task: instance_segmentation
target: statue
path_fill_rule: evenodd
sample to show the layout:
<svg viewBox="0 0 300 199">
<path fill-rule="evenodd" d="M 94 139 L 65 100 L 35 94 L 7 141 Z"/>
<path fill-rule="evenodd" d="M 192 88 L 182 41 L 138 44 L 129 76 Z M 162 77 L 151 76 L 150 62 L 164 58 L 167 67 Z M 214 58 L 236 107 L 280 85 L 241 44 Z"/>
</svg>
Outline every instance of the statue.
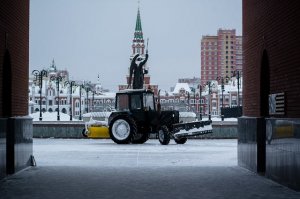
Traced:
<svg viewBox="0 0 300 199">
<path fill-rule="evenodd" d="M 144 67 L 148 59 L 148 50 L 146 50 L 146 57 L 144 58 L 138 54 L 136 54 L 132 60 L 130 67 L 130 74 L 129 78 L 128 87 L 129 89 L 131 87 L 132 77 L 132 75 L 134 75 L 133 79 L 132 88 L 135 89 L 141 89 L 143 88 L 144 78 L 144 74 L 147 74 L 148 72 Z"/>
</svg>

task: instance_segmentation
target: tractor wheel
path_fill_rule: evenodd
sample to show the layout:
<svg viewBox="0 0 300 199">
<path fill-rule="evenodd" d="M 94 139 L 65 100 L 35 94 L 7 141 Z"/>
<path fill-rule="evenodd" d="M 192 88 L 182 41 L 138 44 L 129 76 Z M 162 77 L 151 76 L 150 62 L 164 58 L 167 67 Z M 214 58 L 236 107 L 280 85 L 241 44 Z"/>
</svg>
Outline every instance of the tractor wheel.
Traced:
<svg viewBox="0 0 300 199">
<path fill-rule="evenodd" d="M 162 145 L 168 145 L 170 141 L 170 134 L 168 129 L 167 126 L 162 126 L 159 131 L 158 133 L 158 137 L 159 141 Z"/>
<path fill-rule="evenodd" d="M 85 128 L 82 130 L 82 135 L 85 137 L 89 137 L 87 136 L 88 132 Z"/>
<path fill-rule="evenodd" d="M 175 142 L 178 144 L 185 144 L 187 140 L 187 138 L 174 138 Z"/>
<path fill-rule="evenodd" d="M 145 133 L 141 134 L 138 134 L 134 135 L 132 140 L 131 143 L 134 144 L 142 144 L 146 142 L 149 138 L 149 133 Z"/>
<path fill-rule="evenodd" d="M 137 127 L 135 122 L 132 118 L 128 116 L 121 115 L 116 117 L 110 122 L 109 129 L 109 133 L 111 138 L 115 143 L 120 144 L 129 144 L 132 139 L 133 135 L 135 135 L 137 131 Z"/>
</svg>

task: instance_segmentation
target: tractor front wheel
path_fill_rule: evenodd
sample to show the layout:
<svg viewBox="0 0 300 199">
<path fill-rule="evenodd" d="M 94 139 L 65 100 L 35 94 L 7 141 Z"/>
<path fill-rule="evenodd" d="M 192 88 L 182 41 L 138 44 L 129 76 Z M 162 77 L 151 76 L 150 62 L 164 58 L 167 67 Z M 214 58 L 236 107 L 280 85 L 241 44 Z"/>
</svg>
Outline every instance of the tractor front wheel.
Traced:
<svg viewBox="0 0 300 199">
<path fill-rule="evenodd" d="M 170 141 L 170 134 L 168 129 L 167 126 L 163 126 L 159 129 L 158 136 L 159 142 L 163 145 L 168 145 Z"/>
<path fill-rule="evenodd" d="M 84 128 L 82 131 L 82 135 L 85 137 L 88 137 L 87 133 L 88 135 L 88 131 Z"/>
<path fill-rule="evenodd" d="M 178 144 L 185 144 L 187 140 L 187 138 L 174 138 L 175 142 Z"/>
</svg>

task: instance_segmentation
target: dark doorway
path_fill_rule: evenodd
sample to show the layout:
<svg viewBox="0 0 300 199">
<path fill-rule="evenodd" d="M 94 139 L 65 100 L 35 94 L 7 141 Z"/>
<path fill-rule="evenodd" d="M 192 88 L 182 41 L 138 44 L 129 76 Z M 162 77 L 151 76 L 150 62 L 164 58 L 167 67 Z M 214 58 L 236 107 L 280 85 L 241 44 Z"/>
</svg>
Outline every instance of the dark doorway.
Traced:
<svg viewBox="0 0 300 199">
<path fill-rule="evenodd" d="M 268 99 L 270 91 L 270 85 L 269 64 L 269 60 L 268 55 L 266 50 L 264 50 L 263 53 L 261 63 L 261 67 L 260 86 L 260 113 L 261 117 L 267 117 L 269 114 L 269 106 Z"/>
<path fill-rule="evenodd" d="M 6 85 L 4 86 L 3 87 L 3 96 L 2 94 L 3 100 L 2 98 L 3 104 L 3 113 L 4 117 L 10 117 L 12 114 L 12 99 L 11 95 L 12 89 L 12 71 L 11 62 L 11 58 L 10 54 L 8 50 L 5 51 L 5 52 L 3 64 L 3 70 L 2 85 Z"/>
<path fill-rule="evenodd" d="M 266 50 L 264 50 L 263 53 L 261 61 L 260 72 L 261 70 L 260 77 L 260 111 L 261 121 L 260 119 L 258 123 L 257 140 L 257 151 L 258 149 L 257 158 L 257 171 L 260 173 L 265 173 L 266 165 L 266 123 L 265 118 L 268 117 L 269 113 L 269 105 L 268 101 L 270 90 L 269 60 L 268 55 Z"/>
</svg>

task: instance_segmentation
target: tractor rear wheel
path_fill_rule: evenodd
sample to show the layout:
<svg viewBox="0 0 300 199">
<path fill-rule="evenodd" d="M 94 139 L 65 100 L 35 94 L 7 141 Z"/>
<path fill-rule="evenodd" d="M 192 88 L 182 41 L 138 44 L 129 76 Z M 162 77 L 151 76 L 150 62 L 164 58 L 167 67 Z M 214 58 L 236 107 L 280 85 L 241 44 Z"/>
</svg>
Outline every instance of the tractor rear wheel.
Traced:
<svg viewBox="0 0 300 199">
<path fill-rule="evenodd" d="M 174 138 L 175 142 L 178 144 L 185 144 L 187 140 L 187 138 Z"/>
<path fill-rule="evenodd" d="M 170 141 L 170 134 L 168 129 L 167 126 L 163 126 L 159 129 L 158 136 L 159 142 L 163 145 L 168 145 Z"/>
<path fill-rule="evenodd" d="M 145 133 L 141 134 L 138 134 L 134 135 L 132 140 L 131 143 L 134 144 L 142 144 L 146 142 L 149 138 L 149 133 Z"/>
<path fill-rule="evenodd" d="M 128 144 L 132 140 L 133 134 L 134 136 L 137 132 L 137 126 L 135 121 L 130 117 L 126 115 L 120 115 L 116 117 L 110 122 L 109 129 L 109 133 L 111 138 L 115 143 L 120 144 Z"/>
</svg>

